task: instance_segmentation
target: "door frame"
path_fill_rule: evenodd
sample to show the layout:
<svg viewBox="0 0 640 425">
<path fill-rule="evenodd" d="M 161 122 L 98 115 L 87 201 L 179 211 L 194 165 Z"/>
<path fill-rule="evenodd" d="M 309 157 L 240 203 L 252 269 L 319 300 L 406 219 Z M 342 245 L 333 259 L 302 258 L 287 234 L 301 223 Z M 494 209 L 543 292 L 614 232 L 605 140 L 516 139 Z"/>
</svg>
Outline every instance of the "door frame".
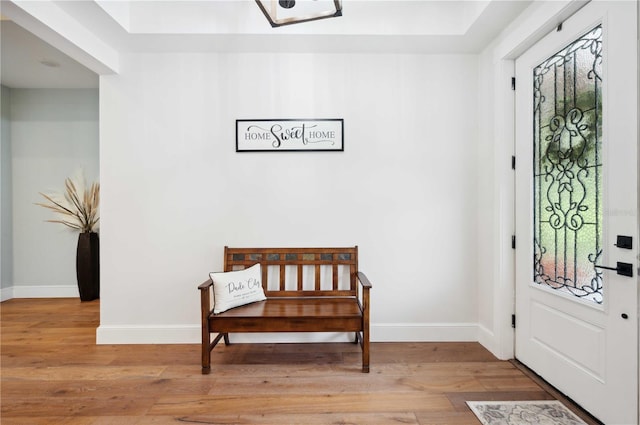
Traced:
<svg viewBox="0 0 640 425">
<path fill-rule="evenodd" d="M 488 332 L 481 329 L 479 341 L 500 359 L 513 359 L 515 355 L 515 333 L 510 319 L 515 312 L 515 251 L 511 248 L 512 237 L 515 233 L 515 173 L 511 166 L 511 158 L 515 153 L 515 92 L 510 84 L 515 75 L 515 59 L 553 30 L 561 23 L 587 4 L 590 0 L 567 0 L 563 1 L 532 4 L 527 10 L 527 15 L 522 19 L 518 19 L 505 30 L 507 36 L 493 48 L 493 102 L 490 106 L 493 110 L 493 161 L 495 165 L 493 179 L 493 207 L 495 212 L 491 226 L 496 236 L 491 247 L 494 254 L 492 267 L 494 303 L 492 313 L 493 329 Z"/>
</svg>

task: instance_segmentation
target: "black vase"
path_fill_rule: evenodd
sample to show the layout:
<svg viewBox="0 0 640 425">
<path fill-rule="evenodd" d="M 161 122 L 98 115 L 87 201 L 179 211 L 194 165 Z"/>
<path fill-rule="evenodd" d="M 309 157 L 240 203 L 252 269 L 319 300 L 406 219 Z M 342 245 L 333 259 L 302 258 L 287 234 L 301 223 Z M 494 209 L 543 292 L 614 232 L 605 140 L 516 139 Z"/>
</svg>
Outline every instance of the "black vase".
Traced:
<svg viewBox="0 0 640 425">
<path fill-rule="evenodd" d="M 98 233 L 89 232 L 79 233 L 77 249 L 76 266 L 77 280 L 81 301 L 91 301 L 99 298 L 100 290 L 99 242 L 99 238 Z"/>
</svg>

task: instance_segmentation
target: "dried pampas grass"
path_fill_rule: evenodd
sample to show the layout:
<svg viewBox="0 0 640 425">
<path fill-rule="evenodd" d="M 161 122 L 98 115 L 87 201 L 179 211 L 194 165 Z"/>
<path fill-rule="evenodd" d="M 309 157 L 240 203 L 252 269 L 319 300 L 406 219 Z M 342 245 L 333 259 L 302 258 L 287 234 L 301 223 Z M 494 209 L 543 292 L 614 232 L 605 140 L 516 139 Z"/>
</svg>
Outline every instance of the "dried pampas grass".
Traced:
<svg viewBox="0 0 640 425">
<path fill-rule="evenodd" d="M 81 232 L 95 232 L 98 230 L 99 212 L 99 197 L 100 187 L 99 183 L 93 183 L 87 190 L 85 187 L 85 181 L 83 172 L 77 172 L 74 179 L 68 178 L 65 179 L 65 191 L 64 195 L 56 194 L 49 195 L 39 192 L 46 199 L 47 203 L 36 203 L 36 205 L 49 209 L 53 211 L 61 217 L 57 219 L 45 220 L 48 222 L 59 223 Z"/>
</svg>

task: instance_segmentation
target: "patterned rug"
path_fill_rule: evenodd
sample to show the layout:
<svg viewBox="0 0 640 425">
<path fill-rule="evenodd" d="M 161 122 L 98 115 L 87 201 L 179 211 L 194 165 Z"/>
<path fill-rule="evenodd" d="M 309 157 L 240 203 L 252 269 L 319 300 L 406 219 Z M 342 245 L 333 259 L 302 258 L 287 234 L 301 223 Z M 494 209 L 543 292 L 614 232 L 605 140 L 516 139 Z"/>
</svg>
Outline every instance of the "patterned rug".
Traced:
<svg viewBox="0 0 640 425">
<path fill-rule="evenodd" d="M 486 402 L 482 401 L 468 401 L 467 404 L 483 425 L 529 425 L 533 424 L 548 425 L 586 425 L 584 422 L 557 400 L 543 400 L 541 401 L 490 401 Z"/>
</svg>

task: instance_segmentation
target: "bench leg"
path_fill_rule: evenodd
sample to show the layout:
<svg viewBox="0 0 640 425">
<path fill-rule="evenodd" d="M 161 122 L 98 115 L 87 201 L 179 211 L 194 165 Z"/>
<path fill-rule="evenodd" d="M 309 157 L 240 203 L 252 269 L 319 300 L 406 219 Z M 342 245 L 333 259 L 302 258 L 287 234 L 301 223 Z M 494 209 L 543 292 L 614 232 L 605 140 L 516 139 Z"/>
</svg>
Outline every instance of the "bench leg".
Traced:
<svg viewBox="0 0 640 425">
<path fill-rule="evenodd" d="M 211 357 L 211 352 L 220 340 L 220 339 L 224 338 L 226 346 L 228 343 L 228 334 L 224 333 L 219 333 L 210 344 L 208 340 L 203 340 L 202 347 L 202 374 L 209 374 L 211 369 L 210 365 Z"/>
<path fill-rule="evenodd" d="M 202 346 L 202 374 L 209 374 L 211 370 L 210 363 L 210 344 L 208 344 L 208 341 L 203 341 Z"/>
<path fill-rule="evenodd" d="M 208 325 L 208 323 L 204 322 L 202 329 L 201 354 L 202 374 L 209 374 L 211 369 L 210 364 L 211 359 L 210 354 L 212 347 L 210 340 L 210 335 Z"/>
<path fill-rule="evenodd" d="M 361 344 L 362 352 L 362 373 L 370 373 L 370 359 L 369 344 L 370 346 L 369 328 L 364 328 L 362 335 L 362 346 Z"/>
</svg>

